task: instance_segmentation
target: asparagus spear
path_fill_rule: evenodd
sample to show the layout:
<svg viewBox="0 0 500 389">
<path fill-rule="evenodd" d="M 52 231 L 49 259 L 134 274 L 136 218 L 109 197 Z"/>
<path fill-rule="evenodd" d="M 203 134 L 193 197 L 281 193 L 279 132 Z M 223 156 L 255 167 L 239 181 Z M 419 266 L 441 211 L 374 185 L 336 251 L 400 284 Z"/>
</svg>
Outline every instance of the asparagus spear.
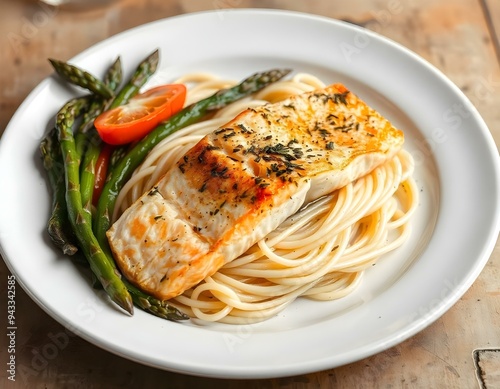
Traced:
<svg viewBox="0 0 500 389">
<path fill-rule="evenodd" d="M 110 67 L 106 73 L 103 81 L 106 86 L 115 93 L 118 89 L 123 79 L 123 73 L 121 61 L 121 58 L 118 56 L 114 63 Z"/>
<path fill-rule="evenodd" d="M 81 164 L 80 187 L 81 200 L 89 225 L 92 225 L 92 199 L 95 180 L 95 173 L 96 163 L 100 153 L 102 141 L 94 129 L 91 134 L 86 139 L 88 144 Z"/>
<path fill-rule="evenodd" d="M 110 99 L 105 99 L 99 96 L 95 96 L 88 110 L 83 113 L 82 121 L 76 133 L 75 138 L 77 152 L 80 157 L 82 156 L 86 146 L 87 138 L 86 134 L 93 126 L 94 121 L 107 107 L 110 103 Z M 120 57 L 118 57 L 108 70 L 105 75 L 103 82 L 113 93 L 117 90 L 122 80 L 123 75 L 121 61 Z"/>
<path fill-rule="evenodd" d="M 55 245 L 60 248 L 64 254 L 71 255 L 75 254 L 79 250 L 73 241 L 75 237 L 68 234 L 71 229 L 67 215 L 67 210 L 65 196 L 64 173 L 64 165 L 62 159 L 56 128 L 53 128 L 44 138 L 40 144 L 40 148 L 43 164 L 47 172 L 53 196 L 51 215 L 47 224 L 47 229 L 49 236 Z M 75 141 L 78 155 L 82 155 L 82 150 L 85 145 L 86 139 L 85 131 L 89 124 L 92 125 L 96 115 L 94 112 L 100 113 L 104 108 L 103 104 L 104 100 L 100 97 L 93 98 L 93 100 L 89 111 L 84 111 L 82 123 L 77 133 Z M 110 89 L 115 90 L 120 83 L 122 74 L 120 59 L 118 58 L 108 71 L 105 78 L 104 82 Z"/>
<path fill-rule="evenodd" d="M 185 108 L 155 129 L 144 138 L 118 162 L 109 174 L 98 203 L 94 231 L 99 242 L 103 248 L 108 246 L 106 232 L 111 224 L 111 219 L 118 194 L 132 173 L 153 147 L 170 134 L 203 118 L 206 114 L 251 94 L 280 79 L 291 71 L 287 69 L 276 69 L 254 74 L 232 88 L 220 91 L 211 96 Z"/>
<path fill-rule="evenodd" d="M 85 133 L 93 127 L 93 122 L 102 112 L 106 110 L 111 102 L 112 101 L 101 98 L 96 98 L 89 108 L 89 110 L 84 113 L 82 122 L 77 132 Z M 103 81 L 104 85 L 112 91 L 114 99 L 117 90 L 122 82 L 123 74 L 120 56 L 118 57 L 105 74 Z"/>
<path fill-rule="evenodd" d="M 133 285 L 128 282 L 129 281 L 124 280 L 125 285 L 130 293 L 135 304 L 141 309 L 154 315 L 164 319 L 176 321 L 185 320 L 189 319 L 189 316 L 181 312 L 177 309 L 168 304 L 168 302 L 159 300 L 145 293 L 137 288 Z"/>
<path fill-rule="evenodd" d="M 140 89 L 148 80 L 152 74 L 156 71 L 159 60 L 159 50 L 156 50 L 143 60 L 136 69 L 129 82 L 123 87 L 110 104 L 109 109 L 115 108 L 126 103 L 132 97 L 138 93 Z"/>
<path fill-rule="evenodd" d="M 92 201 L 95 179 L 95 168 L 102 146 L 102 142 L 93 125 L 94 120 L 100 113 L 104 111 L 110 100 L 105 100 L 101 98 L 96 98 L 92 101 L 90 110 L 84 113 L 82 123 L 78 129 L 75 139 L 78 154 L 84 146 L 78 146 L 82 143 L 87 143 L 87 147 L 81 165 L 81 183 L 80 190 L 82 199 L 82 203 L 88 219 L 90 226 L 92 222 L 91 208 L 92 210 Z M 104 80 L 104 84 L 114 92 L 119 86 L 122 80 L 122 70 L 120 57 L 118 57 L 105 74 Z"/>
<path fill-rule="evenodd" d="M 132 97 L 138 93 L 140 89 L 148 80 L 157 69 L 159 58 L 159 51 L 156 50 L 141 62 L 130 79 L 116 96 L 107 104 L 103 104 L 99 113 L 103 111 L 107 105 L 110 109 L 126 103 Z M 95 179 L 95 165 L 100 152 L 102 143 L 99 136 L 94 130 L 88 138 L 89 143 L 83 163 L 81 192 L 83 205 L 89 215 L 91 207 L 93 187 Z M 121 82 L 121 65 L 118 59 L 108 71 L 103 83 L 112 90 L 115 91 Z M 92 117 L 92 124 L 95 117 Z"/>
<path fill-rule="evenodd" d="M 110 164 L 108 168 L 110 172 L 122 159 L 123 159 L 126 154 L 127 156 L 128 151 L 126 147 L 116 147 L 112 152 L 110 160 Z"/>
<path fill-rule="evenodd" d="M 93 121 L 103 110 L 103 106 L 106 101 L 100 97 L 94 97 L 91 102 L 88 109 L 82 116 L 82 120 L 81 124 L 75 134 L 75 144 L 77 155 L 77 157 L 80 161 L 84 154 L 88 145 L 88 137 L 87 133 L 89 129 L 93 126 Z"/>
<path fill-rule="evenodd" d="M 91 74 L 82 70 L 75 66 L 55 59 L 48 59 L 56 71 L 62 78 L 71 83 L 89 90 L 95 94 L 107 99 L 111 98 L 113 96 L 113 92 L 101 81 Z"/>
<path fill-rule="evenodd" d="M 114 263 L 102 250 L 86 218 L 81 199 L 79 169 L 72 128 L 76 117 L 89 103 L 89 97 L 80 97 L 72 100 L 65 104 L 58 113 L 56 119 L 56 126 L 65 169 L 66 200 L 69 219 L 79 243 L 80 248 L 84 253 L 90 265 L 91 269 L 108 294 L 114 302 L 131 314 L 133 313 L 133 304 L 132 299 L 118 272 Z"/>
<path fill-rule="evenodd" d="M 79 250 L 74 242 L 74 237 L 67 234 L 71 229 L 67 215 L 64 180 L 64 166 L 55 127 L 43 139 L 40 144 L 40 149 L 42 156 L 43 165 L 47 173 L 52 192 L 52 212 L 47 224 L 47 229 L 49 236 L 54 244 L 62 250 L 64 254 L 69 255 L 75 254 Z"/>
</svg>

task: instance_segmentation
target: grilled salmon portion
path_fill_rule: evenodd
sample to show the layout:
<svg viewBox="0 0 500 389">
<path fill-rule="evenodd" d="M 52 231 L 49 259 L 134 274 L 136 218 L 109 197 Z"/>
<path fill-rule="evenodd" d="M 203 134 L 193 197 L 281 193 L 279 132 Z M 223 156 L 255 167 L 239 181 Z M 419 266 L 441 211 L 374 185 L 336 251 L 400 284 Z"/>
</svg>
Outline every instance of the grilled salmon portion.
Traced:
<svg viewBox="0 0 500 389">
<path fill-rule="evenodd" d="M 127 209 L 108 231 L 107 236 L 118 265 L 126 278 L 145 291 L 163 300 L 179 295 L 246 251 L 249 247 L 276 228 L 303 205 L 333 191 L 366 174 L 390 158 L 403 146 L 404 134 L 342 85 L 336 84 L 322 89 L 289 98 L 281 102 L 245 110 L 225 125 L 205 137 L 183 156 L 171 170 L 148 192 Z"/>
</svg>

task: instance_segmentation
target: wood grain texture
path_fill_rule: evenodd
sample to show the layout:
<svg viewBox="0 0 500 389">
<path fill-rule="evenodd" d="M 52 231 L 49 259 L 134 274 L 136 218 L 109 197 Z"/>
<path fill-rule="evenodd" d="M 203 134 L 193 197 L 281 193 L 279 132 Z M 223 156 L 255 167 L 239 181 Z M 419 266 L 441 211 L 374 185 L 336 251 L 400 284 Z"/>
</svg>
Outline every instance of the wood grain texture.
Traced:
<svg viewBox="0 0 500 389">
<path fill-rule="evenodd" d="M 19 105 L 36 85 L 51 73 L 47 57 L 66 60 L 92 45 L 114 34 L 147 22 L 183 13 L 214 9 L 255 7 L 287 9 L 316 14 L 349 21 L 375 31 L 411 49 L 442 71 L 470 98 L 488 125 L 497 145 L 500 146 L 500 69 L 491 29 L 484 12 L 485 3 L 497 35 L 500 30 L 500 6 L 497 0 L 438 0 L 359 0 L 347 2 L 334 1 L 242 0 L 215 0 L 207 2 L 150 0 L 123 0 L 109 7 L 78 12 L 47 7 L 36 1 L 3 0 L 0 16 L 0 42 L 3 49 L 0 58 L 0 134 Z M 267 380 L 223 380 L 194 377 L 157 370 L 124 359 L 102 350 L 74 335 L 40 309 L 19 287 L 16 298 L 19 327 L 16 353 L 18 373 L 16 382 L 4 386 L 5 370 L 0 371 L 0 388 L 146 388 L 161 387 L 184 388 L 422 388 L 478 388 L 473 355 L 473 349 L 500 347 L 500 247 L 498 243 L 484 270 L 470 289 L 443 317 L 415 336 L 379 354 L 352 364 L 327 371 L 292 377 Z M 9 273 L 4 263 L 0 260 L 0 311 L 5 312 L 6 280 Z M 0 362 L 7 361 L 6 348 L 0 348 Z"/>
</svg>

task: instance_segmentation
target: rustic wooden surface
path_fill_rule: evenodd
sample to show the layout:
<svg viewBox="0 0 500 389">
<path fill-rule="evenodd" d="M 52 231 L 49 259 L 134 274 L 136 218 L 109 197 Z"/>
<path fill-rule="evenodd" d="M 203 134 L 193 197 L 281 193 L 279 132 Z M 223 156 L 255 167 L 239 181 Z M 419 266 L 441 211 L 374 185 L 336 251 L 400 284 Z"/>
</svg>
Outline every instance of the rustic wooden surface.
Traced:
<svg viewBox="0 0 500 389">
<path fill-rule="evenodd" d="M 82 50 L 116 33 L 147 22 L 183 13 L 220 8 L 280 8 L 307 12 L 350 21 L 376 31 L 408 47 L 435 65 L 463 90 L 477 107 L 490 129 L 498 146 L 500 142 L 500 70 L 499 66 L 500 4 L 497 0 L 358 0 L 351 1 L 219 0 L 208 1 L 121 0 L 111 6 L 78 12 L 48 7 L 34 0 L 0 0 L 0 70 L 0 135 L 21 102 L 38 83 L 52 72 L 46 58 L 68 59 Z M 0 388 L 150 388 L 157 386 L 179 388 L 366 388 L 436 388 L 475 388 L 481 385 L 476 371 L 483 368 L 483 383 L 488 388 L 500 388 L 498 352 L 488 351 L 481 353 L 473 350 L 500 348 L 500 248 L 498 244 L 481 275 L 467 293 L 442 318 L 414 337 L 382 353 L 349 365 L 322 372 L 286 378 L 250 381 L 207 379 L 176 374 L 149 368 L 108 353 L 75 336 L 67 336 L 68 341 L 52 359 L 44 361 L 40 354 L 53 340 L 55 335 L 66 333 L 64 328 L 45 313 L 18 287 L 16 296 L 18 329 L 16 349 L 17 373 L 15 382 L 6 381 L 6 367 L 7 356 L 4 335 L 0 343 Z M 4 263 L 0 260 L 0 312 L 5 312 L 6 281 L 9 273 Z"/>
</svg>

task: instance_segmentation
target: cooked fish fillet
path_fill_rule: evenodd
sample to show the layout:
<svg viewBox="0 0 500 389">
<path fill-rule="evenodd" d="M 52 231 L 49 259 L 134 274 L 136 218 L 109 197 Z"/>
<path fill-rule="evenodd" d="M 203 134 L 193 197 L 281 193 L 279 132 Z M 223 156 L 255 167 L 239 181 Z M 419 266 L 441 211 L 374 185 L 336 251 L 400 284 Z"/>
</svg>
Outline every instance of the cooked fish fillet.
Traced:
<svg viewBox="0 0 500 389">
<path fill-rule="evenodd" d="M 331 192 L 366 174 L 391 157 L 402 147 L 404 137 L 402 132 L 340 84 L 335 84 L 320 90 L 292 97 L 282 102 L 245 110 L 227 124 L 205 137 L 181 158 L 173 168 L 148 192 L 127 209 L 108 231 L 108 239 L 117 262 L 125 277 L 142 289 L 160 299 L 168 299 L 179 295 L 246 251 L 250 246 L 276 228 L 304 204 Z"/>
</svg>

